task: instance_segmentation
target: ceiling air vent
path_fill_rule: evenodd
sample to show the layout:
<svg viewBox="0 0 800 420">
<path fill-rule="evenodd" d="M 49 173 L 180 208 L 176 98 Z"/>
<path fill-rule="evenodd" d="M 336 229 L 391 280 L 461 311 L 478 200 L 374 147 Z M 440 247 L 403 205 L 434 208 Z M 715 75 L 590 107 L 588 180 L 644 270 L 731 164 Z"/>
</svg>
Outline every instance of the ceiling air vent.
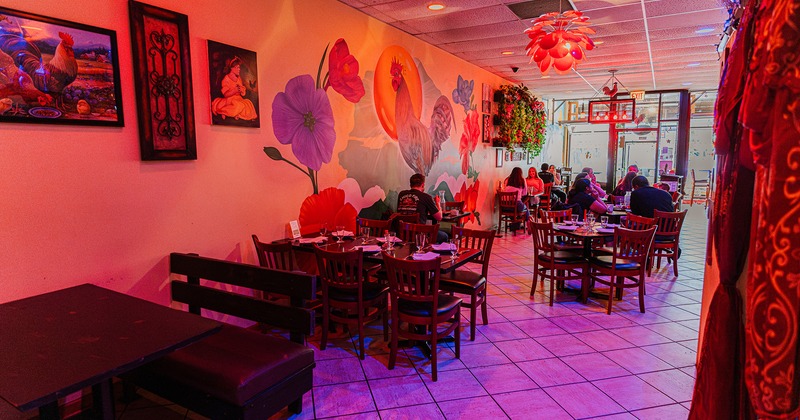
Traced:
<svg viewBox="0 0 800 420">
<path fill-rule="evenodd" d="M 526 20 L 534 19 L 545 13 L 574 10 L 570 1 L 568 0 L 532 0 L 508 5 L 509 9 L 521 19 Z"/>
</svg>

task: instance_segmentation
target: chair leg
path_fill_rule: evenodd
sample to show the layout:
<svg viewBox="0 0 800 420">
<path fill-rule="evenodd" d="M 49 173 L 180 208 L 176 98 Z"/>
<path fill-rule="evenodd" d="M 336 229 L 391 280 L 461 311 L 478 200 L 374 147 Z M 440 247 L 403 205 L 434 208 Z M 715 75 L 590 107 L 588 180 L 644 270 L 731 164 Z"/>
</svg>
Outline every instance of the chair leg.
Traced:
<svg viewBox="0 0 800 420">
<path fill-rule="evenodd" d="M 383 320 L 384 339 L 384 343 L 385 342 L 389 341 L 389 316 L 388 305 L 384 303 L 384 307 L 382 316 Z"/>
<path fill-rule="evenodd" d="M 639 277 L 639 302 L 640 312 L 643 313 L 645 312 L 644 298 L 645 290 L 645 284 L 644 273 L 642 272 Z"/>
<path fill-rule="evenodd" d="M 551 275 L 550 279 L 550 283 L 549 302 L 549 306 L 553 307 L 554 295 L 554 291 L 556 287 L 556 282 Z M 544 280 L 543 283 L 544 285 Z"/>
<path fill-rule="evenodd" d="M 325 350 L 326 348 L 328 338 L 328 334 L 330 323 L 330 310 L 329 306 L 327 302 L 323 302 L 323 320 L 322 331 L 321 344 L 320 346 L 321 350 Z"/>
<path fill-rule="evenodd" d="M 475 341 L 475 336 L 477 317 L 477 308 L 476 304 L 477 298 L 477 291 L 473 291 L 471 298 L 470 309 L 470 341 Z"/>
<path fill-rule="evenodd" d="M 389 365 L 388 366 L 389 370 L 393 370 L 395 366 L 398 348 L 398 343 L 399 323 L 397 311 L 396 307 L 393 306 L 391 320 L 391 326 L 392 332 L 391 336 L 390 351 Z"/>
<path fill-rule="evenodd" d="M 488 294 L 486 289 L 484 289 L 483 294 L 483 300 L 481 304 L 481 313 L 482 315 L 483 325 L 488 325 L 488 313 L 487 300 Z"/>
<path fill-rule="evenodd" d="M 530 294 L 530 297 L 533 297 L 535 293 L 537 285 L 539 269 L 535 262 L 535 264 L 534 271 L 532 277 L 532 282 Z"/>
<path fill-rule="evenodd" d="M 432 379 L 435 383 L 438 379 L 437 372 L 438 357 L 437 352 L 437 327 L 434 323 L 431 327 L 431 352 L 432 374 Z M 453 332 L 457 338 L 460 335 L 457 330 Z M 456 312 L 460 314 L 460 309 Z"/>
<path fill-rule="evenodd" d="M 460 360 L 460 355 L 461 337 L 457 330 L 460 328 L 461 322 L 461 314 L 459 310 L 455 316 L 456 327 L 454 331 L 455 347 L 455 357 Z"/>
<path fill-rule="evenodd" d="M 617 280 L 616 276 L 610 276 L 609 287 L 609 292 L 607 306 L 607 314 L 610 315 L 612 307 L 612 304 L 614 296 L 615 283 Z"/>
<path fill-rule="evenodd" d="M 363 332 L 364 325 L 363 318 L 364 308 L 358 308 L 359 311 L 358 316 L 358 325 L 357 330 L 359 338 L 359 357 L 362 361 L 365 359 L 364 336 L 364 330 Z"/>
<path fill-rule="evenodd" d="M 678 274 L 678 268 L 677 264 L 678 256 L 678 248 L 677 243 L 676 245 L 673 249 L 673 254 L 671 259 L 673 264 L 673 268 L 674 274 L 677 278 Z"/>
</svg>

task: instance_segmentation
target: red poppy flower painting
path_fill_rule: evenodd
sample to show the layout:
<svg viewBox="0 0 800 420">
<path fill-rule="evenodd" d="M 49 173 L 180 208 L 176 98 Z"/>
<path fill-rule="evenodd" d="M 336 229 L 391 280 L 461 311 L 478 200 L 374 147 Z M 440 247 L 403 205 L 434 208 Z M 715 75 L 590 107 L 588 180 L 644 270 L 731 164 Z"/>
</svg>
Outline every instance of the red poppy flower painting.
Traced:
<svg viewBox="0 0 800 420">
<path fill-rule="evenodd" d="M 477 110 L 470 110 L 467 114 L 463 124 L 463 133 L 459 145 L 459 154 L 462 160 L 462 173 L 467 175 L 469 168 L 469 159 L 471 154 L 475 149 L 479 141 L 480 133 L 480 128 L 478 114 Z"/>
<path fill-rule="evenodd" d="M 328 61 L 329 65 L 328 79 L 325 85 L 326 90 L 330 86 L 337 92 L 344 96 L 349 102 L 356 103 L 364 96 L 365 90 L 363 82 L 359 75 L 359 64 L 355 57 L 350 53 L 347 44 L 343 38 L 339 38 L 335 43 L 330 52 Z"/>
<path fill-rule="evenodd" d="M 323 223 L 327 224 L 329 229 L 335 229 L 336 226 L 345 226 L 345 229 L 355 233 L 356 229 L 356 221 L 357 213 L 354 207 L 350 204 L 345 202 L 345 191 L 332 187 L 323 190 L 318 194 L 313 194 L 307 197 L 302 203 L 298 220 L 301 227 L 301 234 L 305 235 L 317 232 Z"/>
<path fill-rule="evenodd" d="M 472 213 L 463 221 L 468 222 L 475 222 L 477 219 L 477 223 L 480 224 L 479 213 L 476 212 L 478 195 L 480 186 L 480 181 L 476 180 L 471 186 L 467 187 L 467 183 L 462 184 L 460 191 L 455 194 L 454 201 L 463 201 L 465 204 L 464 211 Z"/>
</svg>

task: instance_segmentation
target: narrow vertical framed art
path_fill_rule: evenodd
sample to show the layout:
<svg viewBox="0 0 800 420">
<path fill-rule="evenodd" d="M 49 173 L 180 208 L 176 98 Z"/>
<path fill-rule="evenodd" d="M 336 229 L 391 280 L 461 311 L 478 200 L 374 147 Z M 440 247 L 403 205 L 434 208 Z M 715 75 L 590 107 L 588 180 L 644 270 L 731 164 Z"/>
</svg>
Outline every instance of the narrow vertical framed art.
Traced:
<svg viewBox="0 0 800 420">
<path fill-rule="evenodd" d="M 197 158 L 188 26 L 188 16 L 131 0 L 129 6 L 134 64 L 134 74 L 137 104 L 141 154 L 142 160 L 193 160 Z"/>
</svg>

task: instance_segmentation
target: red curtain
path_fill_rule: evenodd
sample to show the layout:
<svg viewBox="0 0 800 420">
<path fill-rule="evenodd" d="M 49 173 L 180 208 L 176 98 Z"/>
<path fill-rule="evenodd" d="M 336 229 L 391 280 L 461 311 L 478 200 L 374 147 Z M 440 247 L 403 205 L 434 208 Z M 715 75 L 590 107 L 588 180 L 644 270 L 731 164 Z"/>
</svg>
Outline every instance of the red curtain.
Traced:
<svg viewBox="0 0 800 420">
<path fill-rule="evenodd" d="M 689 419 L 744 419 L 752 417 L 744 381 L 744 331 L 742 315 L 742 299 L 735 285 L 745 267 L 748 250 L 753 196 L 754 174 L 747 141 L 742 136 L 743 131 L 738 116 L 747 75 L 746 61 L 752 49 L 751 35 L 754 21 L 752 10 L 747 8 L 725 65 L 717 98 L 715 128 L 716 133 L 717 175 L 709 231 L 707 263 L 718 267 L 720 283 L 712 298 L 708 311 Z"/>
<path fill-rule="evenodd" d="M 756 7 L 753 52 L 750 62 L 750 73 L 742 103 L 741 120 L 747 131 L 757 170 L 757 178 L 754 202 L 752 252 L 747 289 L 746 356 L 745 378 L 755 412 L 759 417 L 769 419 L 787 419 L 800 417 L 800 349 L 798 345 L 800 314 L 800 25 L 800 0 L 762 0 Z"/>
<path fill-rule="evenodd" d="M 800 25 L 800 0 L 751 0 L 747 5 L 739 33 L 733 45 L 720 88 L 717 106 L 717 124 L 718 180 L 710 229 L 715 252 L 707 257 L 719 267 L 721 283 L 710 304 L 690 419 L 739 418 L 791 419 L 800 416 L 800 349 L 798 343 L 800 316 Z M 733 285 L 741 272 L 748 249 L 748 228 L 750 257 L 747 282 L 746 327 L 743 334 L 741 315 L 741 299 Z M 742 340 L 745 351 L 742 365 Z"/>
</svg>

